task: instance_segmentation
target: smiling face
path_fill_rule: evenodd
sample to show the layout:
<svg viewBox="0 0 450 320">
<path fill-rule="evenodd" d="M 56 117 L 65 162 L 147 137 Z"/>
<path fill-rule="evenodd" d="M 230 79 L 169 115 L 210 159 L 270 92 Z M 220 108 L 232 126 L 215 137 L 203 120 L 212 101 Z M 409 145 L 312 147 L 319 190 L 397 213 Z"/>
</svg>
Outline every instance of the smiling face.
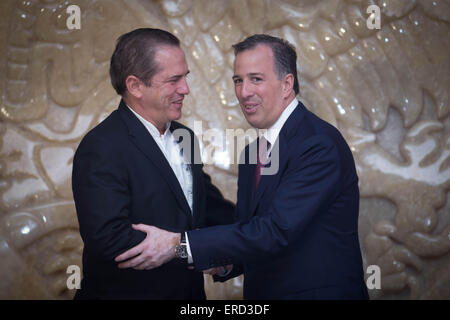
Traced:
<svg viewBox="0 0 450 320">
<path fill-rule="evenodd" d="M 276 121 L 286 107 L 296 95 L 292 89 L 293 79 L 292 75 L 287 75 L 279 79 L 275 71 L 273 53 L 271 48 L 266 45 L 260 44 L 255 47 L 238 53 L 235 59 L 233 80 L 235 85 L 235 93 L 239 101 L 243 114 L 250 125 L 256 128 L 263 129 L 270 128 Z"/>
<path fill-rule="evenodd" d="M 167 122 L 180 119 L 182 112 L 182 108 L 184 96 L 190 93 L 186 80 L 186 77 L 189 72 L 184 53 L 181 48 L 174 46 L 165 46 L 158 49 L 155 55 L 154 59 L 160 70 L 154 75 L 150 81 L 150 85 L 143 88 L 143 102 L 146 113 L 153 121 L 157 128 L 164 127 Z"/>
<path fill-rule="evenodd" d="M 182 114 L 183 99 L 190 91 L 186 81 L 186 77 L 189 72 L 184 53 L 178 46 L 161 46 L 156 52 L 154 56 L 154 61 L 158 67 L 158 71 L 152 77 L 149 84 L 142 81 L 134 76 L 128 76 L 126 81 L 128 91 L 124 101 L 133 108 L 139 114 L 156 126 L 161 133 L 165 132 L 166 123 L 180 118 Z"/>
</svg>

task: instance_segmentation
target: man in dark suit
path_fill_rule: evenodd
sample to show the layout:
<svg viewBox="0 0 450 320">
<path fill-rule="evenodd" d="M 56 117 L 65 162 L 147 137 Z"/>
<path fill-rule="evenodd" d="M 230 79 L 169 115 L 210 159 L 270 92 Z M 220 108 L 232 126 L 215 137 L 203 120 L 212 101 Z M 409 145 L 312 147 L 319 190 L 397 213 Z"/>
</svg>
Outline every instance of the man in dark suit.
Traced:
<svg viewBox="0 0 450 320">
<path fill-rule="evenodd" d="M 148 28 L 135 30 L 120 37 L 111 59 L 110 73 L 112 85 L 122 98 L 119 107 L 83 138 L 74 157 L 72 183 L 81 236 L 84 242 L 83 261 L 83 279 L 75 299 L 205 299 L 203 274 L 188 267 L 186 252 L 180 246 L 179 232 L 218 224 L 231 223 L 234 209 L 234 205 L 224 199 L 218 189 L 211 184 L 210 177 L 203 172 L 202 163 L 194 160 L 199 158 L 198 144 L 191 130 L 174 120 L 180 119 L 183 99 L 189 92 L 186 77 L 189 72 L 185 57 L 177 38 L 166 31 Z M 178 246 L 178 258 L 150 271 L 144 263 L 134 269 L 120 269 L 114 259 L 118 255 L 146 240 L 150 241 L 161 236 L 171 245 Z M 176 232 L 176 236 L 165 237 L 150 225 Z M 161 256 L 161 263 L 168 261 Z"/>
<path fill-rule="evenodd" d="M 286 41 L 266 35 L 255 35 L 234 46 L 235 51 L 234 76 L 235 91 L 245 118 L 254 128 L 267 129 L 262 136 L 244 150 L 239 169 L 237 205 L 234 224 L 189 231 L 187 237 L 195 267 L 202 270 L 228 264 L 234 264 L 232 272 L 222 280 L 244 273 L 244 299 L 368 299 L 368 293 L 364 281 L 362 260 L 358 237 L 358 223 L 359 201 L 358 179 L 352 154 L 346 142 L 337 129 L 311 113 L 296 99 L 299 89 L 297 77 L 295 49 Z M 259 150 L 256 164 L 250 162 L 255 144 Z"/>
</svg>

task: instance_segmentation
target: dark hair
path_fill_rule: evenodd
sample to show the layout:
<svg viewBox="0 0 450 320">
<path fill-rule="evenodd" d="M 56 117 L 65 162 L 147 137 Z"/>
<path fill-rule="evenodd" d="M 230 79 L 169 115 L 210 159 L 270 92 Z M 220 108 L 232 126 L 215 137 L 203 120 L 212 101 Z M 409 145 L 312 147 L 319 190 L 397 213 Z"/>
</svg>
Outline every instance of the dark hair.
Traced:
<svg viewBox="0 0 450 320">
<path fill-rule="evenodd" d="M 166 31 L 158 29 L 146 28 L 140 28 L 120 36 L 117 40 L 116 47 L 110 61 L 110 76 L 112 85 L 118 94 L 123 95 L 126 91 L 125 79 L 130 75 L 134 75 L 146 84 L 150 86 L 150 81 L 154 74 L 159 71 L 159 66 L 155 63 L 154 58 L 156 52 L 160 47 L 165 45 L 172 46 L 179 46 L 180 42 L 177 37 Z"/>
<path fill-rule="evenodd" d="M 235 57 L 239 53 L 246 50 L 252 49 L 261 44 L 265 45 L 271 48 L 274 56 L 274 61 L 275 71 L 279 79 L 288 74 L 292 74 L 294 77 L 294 83 L 293 88 L 295 93 L 299 94 L 299 87 L 296 64 L 297 56 L 294 46 L 287 41 L 283 39 L 264 34 L 257 34 L 247 38 L 241 42 L 233 45 Z"/>
</svg>

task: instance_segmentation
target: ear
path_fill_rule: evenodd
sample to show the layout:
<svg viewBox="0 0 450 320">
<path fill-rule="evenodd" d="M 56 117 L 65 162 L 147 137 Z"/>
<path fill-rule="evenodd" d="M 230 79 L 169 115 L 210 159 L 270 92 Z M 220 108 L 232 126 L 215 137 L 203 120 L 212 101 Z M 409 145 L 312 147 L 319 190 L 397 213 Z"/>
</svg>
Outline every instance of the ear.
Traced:
<svg viewBox="0 0 450 320">
<path fill-rule="evenodd" d="M 294 80 L 294 76 L 292 74 L 288 74 L 284 76 L 283 81 L 282 87 L 283 91 L 283 98 L 286 98 L 290 96 L 293 91 Z"/>
<path fill-rule="evenodd" d="M 141 98 L 142 96 L 142 86 L 143 84 L 141 80 L 135 76 L 133 75 L 129 75 L 126 79 L 125 81 L 126 87 L 127 90 L 130 95 L 136 98 Z"/>
</svg>

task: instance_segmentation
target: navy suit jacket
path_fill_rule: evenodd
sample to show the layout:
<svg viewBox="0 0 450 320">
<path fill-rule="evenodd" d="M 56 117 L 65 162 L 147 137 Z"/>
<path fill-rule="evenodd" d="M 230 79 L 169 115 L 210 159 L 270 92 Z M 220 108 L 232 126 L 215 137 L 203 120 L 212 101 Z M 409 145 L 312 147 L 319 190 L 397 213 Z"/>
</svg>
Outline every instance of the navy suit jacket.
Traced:
<svg viewBox="0 0 450 320">
<path fill-rule="evenodd" d="M 73 163 L 72 186 L 81 235 L 84 242 L 83 261 L 83 280 L 75 298 L 86 299 L 205 299 L 203 273 L 196 271 L 188 270 L 186 265 L 175 259 L 164 265 L 153 270 L 118 269 L 115 257 L 144 240 L 146 233 L 132 229 L 131 224 L 142 223 L 175 232 L 183 232 L 191 229 L 232 222 L 234 205 L 224 199 L 218 189 L 211 184 L 210 177 L 203 172 L 202 163 L 190 165 L 193 178 L 193 215 L 190 209 L 177 178 L 160 149 L 145 127 L 122 101 L 119 107 L 83 138 L 76 152 Z M 191 138 L 192 157 L 199 153 L 198 144 L 194 144 L 195 137 L 192 131 L 177 122 L 172 122 L 170 130 L 182 128 L 188 131 Z"/>
<path fill-rule="evenodd" d="M 190 231 L 188 235 L 195 265 L 201 270 L 217 265 L 235 263 L 234 271 L 228 278 L 244 273 L 244 299 L 368 299 L 364 280 L 362 260 L 358 237 L 358 223 L 359 201 L 358 179 L 352 154 L 346 142 L 337 129 L 316 116 L 299 103 L 282 128 L 277 142 L 279 149 L 279 168 L 275 175 L 262 175 L 258 188 L 255 192 L 255 164 L 239 164 L 238 193 L 234 224 Z M 243 152 L 248 159 L 249 146 Z"/>
</svg>

